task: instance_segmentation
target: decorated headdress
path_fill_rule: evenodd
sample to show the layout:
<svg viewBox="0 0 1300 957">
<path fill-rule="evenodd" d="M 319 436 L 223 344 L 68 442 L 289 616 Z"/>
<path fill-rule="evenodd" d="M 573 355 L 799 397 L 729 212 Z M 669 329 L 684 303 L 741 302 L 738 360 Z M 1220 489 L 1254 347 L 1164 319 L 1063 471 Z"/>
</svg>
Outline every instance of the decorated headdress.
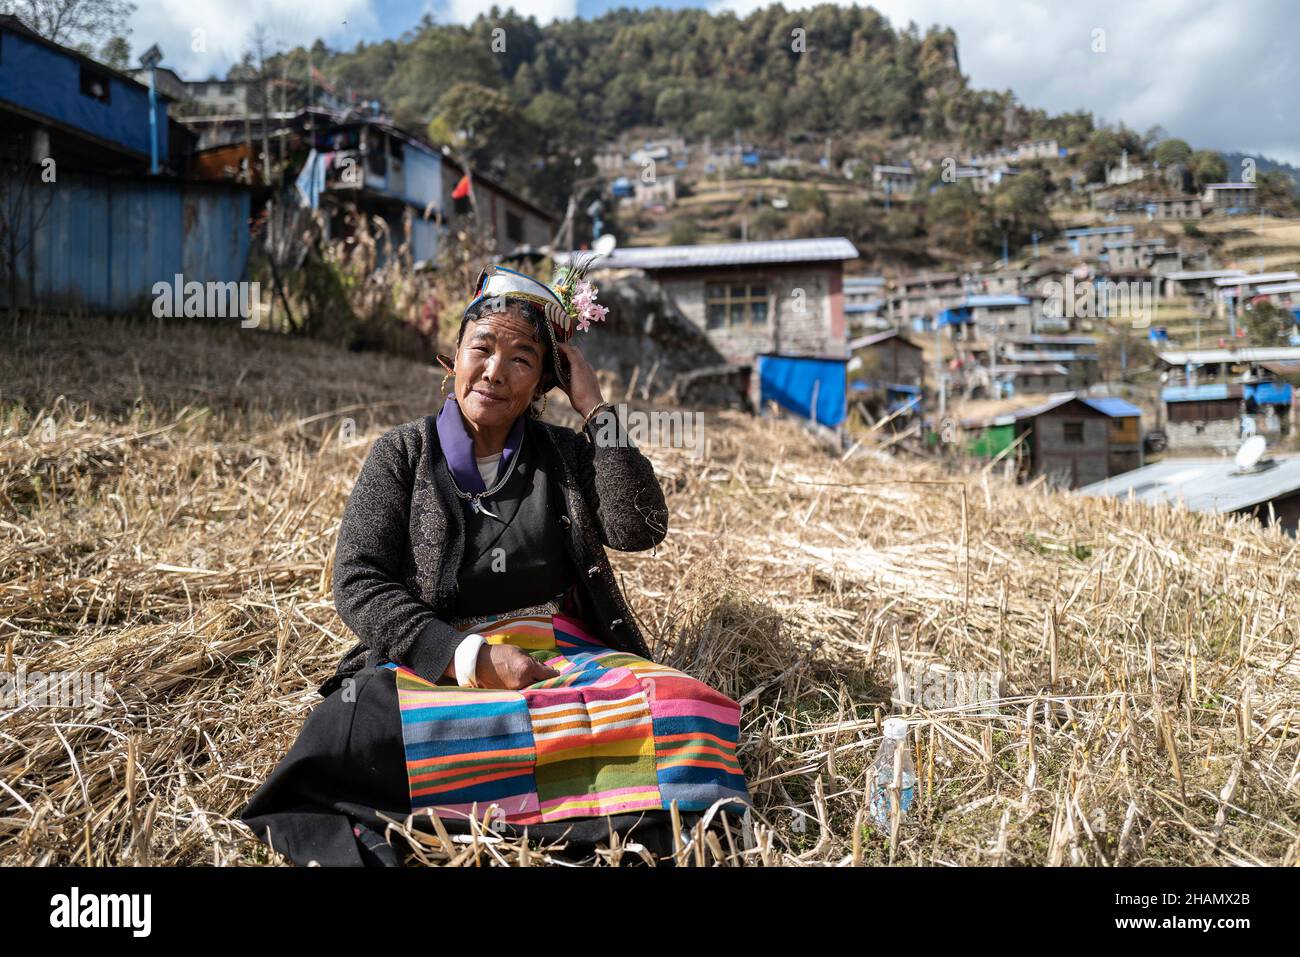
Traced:
<svg viewBox="0 0 1300 957">
<path fill-rule="evenodd" d="M 609 310 L 596 302 L 597 289 L 583 278 L 598 255 L 591 255 L 557 267 L 550 285 L 520 272 L 493 264 L 486 266 L 479 275 L 472 299 L 464 312 L 465 321 L 501 311 L 516 303 L 526 318 L 545 331 L 550 341 L 557 377 L 561 385 L 567 385 L 567 366 L 561 360 L 557 344 L 570 341 L 575 331 L 586 331 L 592 321 L 601 321 Z"/>
</svg>

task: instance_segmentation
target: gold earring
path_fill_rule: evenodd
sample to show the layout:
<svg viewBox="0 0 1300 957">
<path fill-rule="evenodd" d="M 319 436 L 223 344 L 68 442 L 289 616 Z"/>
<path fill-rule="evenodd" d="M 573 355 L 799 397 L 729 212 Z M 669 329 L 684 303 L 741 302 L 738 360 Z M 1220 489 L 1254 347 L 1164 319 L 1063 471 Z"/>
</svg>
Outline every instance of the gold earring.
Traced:
<svg viewBox="0 0 1300 957">
<path fill-rule="evenodd" d="M 454 377 L 449 374 L 444 376 L 441 386 L 441 395 L 445 398 L 450 397 L 454 391 Z M 448 383 L 451 383 L 451 389 L 448 388 Z"/>
</svg>

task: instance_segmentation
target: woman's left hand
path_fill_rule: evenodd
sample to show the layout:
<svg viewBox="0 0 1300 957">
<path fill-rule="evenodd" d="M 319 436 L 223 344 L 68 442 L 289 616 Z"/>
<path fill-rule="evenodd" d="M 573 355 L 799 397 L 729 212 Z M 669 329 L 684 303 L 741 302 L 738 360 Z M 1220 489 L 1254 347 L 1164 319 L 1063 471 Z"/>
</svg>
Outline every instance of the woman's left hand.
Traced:
<svg viewBox="0 0 1300 957">
<path fill-rule="evenodd" d="M 569 383 L 565 391 L 572 407 L 578 415 L 584 417 L 603 400 L 600 386 L 593 368 L 575 343 L 558 343 L 557 346 L 569 364 Z"/>
</svg>

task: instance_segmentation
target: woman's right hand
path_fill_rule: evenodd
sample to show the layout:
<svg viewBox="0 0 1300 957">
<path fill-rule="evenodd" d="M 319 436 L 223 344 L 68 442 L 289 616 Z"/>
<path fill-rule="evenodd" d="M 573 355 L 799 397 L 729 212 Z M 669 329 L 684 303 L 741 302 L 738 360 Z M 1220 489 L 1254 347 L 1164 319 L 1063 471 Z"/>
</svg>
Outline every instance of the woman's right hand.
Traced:
<svg viewBox="0 0 1300 957">
<path fill-rule="evenodd" d="M 508 690 L 518 690 L 540 681 L 558 676 L 560 672 L 541 663 L 513 644 L 507 643 L 490 644 L 486 643 L 479 650 L 476 665 L 476 681 L 480 687 Z"/>
</svg>

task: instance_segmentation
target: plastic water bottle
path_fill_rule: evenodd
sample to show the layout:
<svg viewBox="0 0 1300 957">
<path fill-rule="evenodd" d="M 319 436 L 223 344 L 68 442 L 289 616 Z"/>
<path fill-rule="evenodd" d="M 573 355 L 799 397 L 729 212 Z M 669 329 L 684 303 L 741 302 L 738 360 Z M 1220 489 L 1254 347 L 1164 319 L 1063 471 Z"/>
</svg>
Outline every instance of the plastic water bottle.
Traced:
<svg viewBox="0 0 1300 957">
<path fill-rule="evenodd" d="M 899 795 L 900 815 L 906 813 L 914 798 L 916 777 L 915 767 L 909 750 L 906 745 L 907 725 L 903 718 L 889 718 L 884 721 L 884 738 L 873 764 L 870 802 L 870 814 L 882 829 L 890 826 L 891 804 L 889 789 L 894 779 L 894 764 L 896 750 L 902 748 L 902 771 Z"/>
</svg>

